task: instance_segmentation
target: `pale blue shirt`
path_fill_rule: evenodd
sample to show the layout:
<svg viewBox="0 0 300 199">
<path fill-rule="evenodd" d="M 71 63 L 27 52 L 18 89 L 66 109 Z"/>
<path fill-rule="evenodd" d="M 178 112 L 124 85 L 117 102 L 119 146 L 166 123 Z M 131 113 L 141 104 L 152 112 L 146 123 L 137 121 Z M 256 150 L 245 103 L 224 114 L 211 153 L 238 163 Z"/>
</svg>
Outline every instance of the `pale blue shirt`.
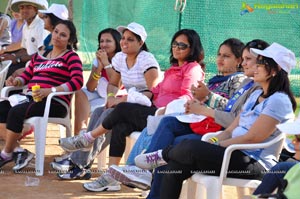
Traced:
<svg viewBox="0 0 300 199">
<path fill-rule="evenodd" d="M 250 96 L 243 107 L 242 111 L 240 115 L 239 125 L 233 130 L 232 134 L 232 138 L 246 134 L 256 120 L 260 115 L 260 114 L 264 114 L 275 119 L 279 121 L 279 123 L 284 123 L 288 121 L 293 121 L 294 115 L 292 104 L 287 94 L 281 92 L 277 92 L 270 96 L 260 103 L 255 106 L 256 101 L 262 93 L 262 90 L 255 90 Z M 265 149 L 249 150 L 242 150 L 243 152 L 256 160 L 263 166 L 268 170 L 269 169 L 276 164 L 275 159 L 276 152 L 279 146 L 279 143 L 277 143 Z M 266 142 L 272 139 L 280 133 L 279 130 L 275 130 L 271 136 L 263 142 Z"/>
</svg>

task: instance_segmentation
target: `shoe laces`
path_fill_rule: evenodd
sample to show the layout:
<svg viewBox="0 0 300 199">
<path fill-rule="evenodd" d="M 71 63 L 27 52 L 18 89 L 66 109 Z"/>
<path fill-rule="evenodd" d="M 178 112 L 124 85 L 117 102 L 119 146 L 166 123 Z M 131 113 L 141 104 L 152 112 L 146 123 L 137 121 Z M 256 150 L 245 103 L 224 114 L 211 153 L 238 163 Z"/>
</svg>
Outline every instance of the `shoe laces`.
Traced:
<svg viewBox="0 0 300 199">
<path fill-rule="evenodd" d="M 108 185 L 109 183 L 104 175 L 106 174 L 104 174 L 102 175 L 94 181 L 96 182 L 102 186 L 103 186 L 103 187 Z"/>
<path fill-rule="evenodd" d="M 76 148 L 80 148 L 85 147 L 84 140 L 85 139 L 86 139 L 83 135 L 78 135 L 80 136 L 76 136 L 71 138 L 73 143 L 74 143 L 74 144 Z M 88 142 L 87 140 L 85 141 Z"/>
<path fill-rule="evenodd" d="M 28 153 L 25 151 L 21 151 L 23 152 L 17 152 L 16 158 L 15 162 L 17 165 L 22 163 L 22 161 L 26 155 Z"/>
<path fill-rule="evenodd" d="M 158 152 L 153 153 L 148 155 L 146 155 L 146 162 L 153 165 L 157 165 L 159 163 L 157 162 L 161 160 L 161 157 L 159 157 Z"/>
</svg>

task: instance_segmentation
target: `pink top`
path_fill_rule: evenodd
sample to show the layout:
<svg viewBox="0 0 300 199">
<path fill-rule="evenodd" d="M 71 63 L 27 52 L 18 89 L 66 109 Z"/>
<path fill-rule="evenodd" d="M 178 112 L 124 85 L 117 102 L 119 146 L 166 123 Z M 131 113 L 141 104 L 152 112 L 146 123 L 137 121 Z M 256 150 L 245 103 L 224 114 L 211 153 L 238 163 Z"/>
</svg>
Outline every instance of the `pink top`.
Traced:
<svg viewBox="0 0 300 199">
<path fill-rule="evenodd" d="M 49 88 L 58 86 L 62 86 L 65 91 L 75 91 L 80 89 L 83 85 L 82 64 L 80 59 L 78 55 L 74 51 L 70 50 L 63 55 L 54 59 L 49 59 L 36 53 L 33 57 L 28 67 L 26 67 L 24 72 L 19 76 L 24 85 L 27 84 L 29 89 L 35 84 L 39 84 L 43 88 Z M 55 97 L 64 100 L 69 105 L 71 100 L 71 95 L 65 95 Z"/>
<path fill-rule="evenodd" d="M 186 62 L 180 67 L 177 65 L 172 65 L 169 69 L 165 71 L 163 81 L 161 82 L 155 87 L 151 90 L 154 96 L 153 101 L 155 106 L 158 108 L 166 106 L 168 103 L 176 99 L 181 98 L 191 99 L 193 98 L 192 94 L 190 90 L 192 85 L 197 85 L 197 81 L 204 81 L 205 75 L 200 65 L 196 62 Z"/>
</svg>

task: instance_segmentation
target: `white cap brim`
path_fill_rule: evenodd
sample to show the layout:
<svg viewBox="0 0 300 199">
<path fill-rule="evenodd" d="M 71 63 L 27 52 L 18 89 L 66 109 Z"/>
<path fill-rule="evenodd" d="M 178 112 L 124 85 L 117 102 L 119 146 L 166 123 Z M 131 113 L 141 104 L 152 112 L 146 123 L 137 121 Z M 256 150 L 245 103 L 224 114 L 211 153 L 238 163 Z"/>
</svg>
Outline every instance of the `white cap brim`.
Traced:
<svg viewBox="0 0 300 199">
<path fill-rule="evenodd" d="M 288 135 L 299 135 L 300 133 L 300 121 L 298 120 L 299 121 L 295 120 L 297 121 L 285 123 L 276 125 L 279 130 L 283 133 L 287 134 Z M 284 147 L 287 151 L 291 153 L 295 153 L 294 145 L 292 143 L 292 139 L 287 136 L 284 143 Z"/>
<path fill-rule="evenodd" d="M 251 53 L 256 57 L 258 57 L 258 55 L 261 55 L 265 57 L 272 58 L 272 56 L 268 53 L 265 51 L 258 49 L 250 48 L 250 53 Z"/>
<path fill-rule="evenodd" d="M 284 133 L 294 135 L 300 135 L 300 122 L 299 120 L 297 121 L 286 123 L 276 125 L 279 130 Z"/>
</svg>

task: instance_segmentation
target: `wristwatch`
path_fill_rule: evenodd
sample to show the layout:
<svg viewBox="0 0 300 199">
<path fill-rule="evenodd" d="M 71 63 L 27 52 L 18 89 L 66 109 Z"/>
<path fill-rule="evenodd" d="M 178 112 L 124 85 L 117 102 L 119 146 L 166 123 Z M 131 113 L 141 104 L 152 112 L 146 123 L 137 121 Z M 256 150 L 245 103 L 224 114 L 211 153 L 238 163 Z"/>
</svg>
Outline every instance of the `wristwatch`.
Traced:
<svg viewBox="0 0 300 199">
<path fill-rule="evenodd" d="M 52 87 L 51 89 L 51 93 L 52 91 L 53 93 L 58 91 L 57 90 L 55 87 Z"/>
</svg>

